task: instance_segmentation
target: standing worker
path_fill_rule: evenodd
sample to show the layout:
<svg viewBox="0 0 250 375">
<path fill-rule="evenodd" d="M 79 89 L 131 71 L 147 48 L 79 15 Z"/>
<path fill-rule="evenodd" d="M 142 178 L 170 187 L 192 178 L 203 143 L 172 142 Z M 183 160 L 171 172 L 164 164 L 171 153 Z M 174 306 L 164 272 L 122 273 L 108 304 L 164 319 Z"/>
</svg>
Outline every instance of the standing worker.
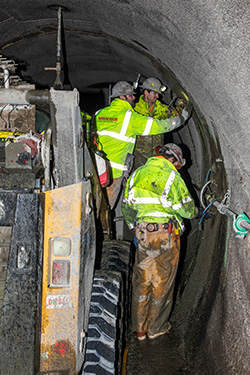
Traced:
<svg viewBox="0 0 250 375">
<path fill-rule="evenodd" d="M 135 99 L 133 87 L 128 82 L 122 81 L 115 84 L 113 88 L 111 97 L 114 99 L 109 106 L 98 111 L 95 115 L 95 122 L 97 137 L 97 143 L 100 151 L 104 152 L 111 165 L 113 181 L 111 186 L 107 187 L 107 193 L 111 209 L 114 208 L 121 189 L 124 172 L 128 175 L 130 171 L 126 162 L 127 154 L 132 155 L 133 153 L 136 141 L 136 136 L 141 135 L 145 136 L 149 135 L 162 134 L 173 130 L 184 124 L 189 117 L 191 112 L 191 106 L 189 103 L 183 110 L 182 115 L 174 117 L 170 119 L 161 120 L 139 114 L 134 111 L 134 101 Z"/>
<path fill-rule="evenodd" d="M 159 79 L 153 77 L 149 77 L 142 82 L 141 88 L 142 94 L 139 99 L 139 100 L 135 105 L 135 111 L 141 114 L 162 120 L 180 115 L 182 112 L 184 104 L 184 100 L 180 99 L 178 101 L 177 107 L 173 107 L 162 103 L 158 98 L 166 91 L 166 86 L 163 86 Z M 139 136 L 137 139 L 135 150 L 136 161 L 137 167 L 145 163 L 146 159 L 152 155 L 152 150 L 154 150 L 158 144 L 163 144 L 165 140 L 163 134 L 144 137 Z"/>
<path fill-rule="evenodd" d="M 168 319 L 171 312 L 175 279 L 178 266 L 180 249 L 180 235 L 184 229 L 182 218 L 191 219 L 197 217 L 199 211 L 190 195 L 185 183 L 178 171 L 185 163 L 180 147 L 172 143 L 159 147 L 157 156 L 149 158 L 145 164 L 137 169 L 129 178 L 126 186 L 122 206 L 122 211 L 129 228 L 135 230 L 136 241 L 138 245 L 133 275 L 132 310 L 132 330 L 136 332 L 139 340 L 145 340 L 147 335 L 150 340 L 169 332 L 171 325 Z"/>
<path fill-rule="evenodd" d="M 135 105 L 135 111 L 139 113 L 144 115 L 153 117 L 161 120 L 176 116 L 175 115 L 172 110 L 169 109 L 167 105 L 162 103 L 158 100 L 160 95 L 165 91 L 166 87 L 162 85 L 158 78 L 150 77 L 143 81 L 141 88 L 144 93 L 140 96 L 139 101 Z"/>
</svg>

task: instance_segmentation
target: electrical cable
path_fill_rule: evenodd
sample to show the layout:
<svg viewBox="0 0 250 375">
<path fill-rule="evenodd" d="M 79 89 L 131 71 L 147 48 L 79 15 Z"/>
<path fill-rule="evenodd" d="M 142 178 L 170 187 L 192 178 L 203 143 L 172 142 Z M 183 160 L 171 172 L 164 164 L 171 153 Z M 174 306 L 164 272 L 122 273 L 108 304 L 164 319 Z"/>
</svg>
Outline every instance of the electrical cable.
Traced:
<svg viewBox="0 0 250 375">
<path fill-rule="evenodd" d="M 204 203 L 203 202 L 203 194 L 206 188 L 211 182 L 210 180 L 206 182 L 206 183 L 201 190 L 200 195 L 200 202 L 203 208 L 205 209 L 206 207 Z"/>
<path fill-rule="evenodd" d="M 16 105 L 12 105 L 12 109 L 13 110 L 9 111 L 8 116 L 8 128 L 11 129 L 10 116 L 13 111 L 14 111 L 17 106 Z"/>
<path fill-rule="evenodd" d="M 9 105 L 7 104 L 5 104 L 1 110 L 0 115 L 1 119 L 4 121 L 5 125 L 5 129 L 7 129 L 7 125 L 8 125 L 6 120 L 4 119 L 2 115 L 3 113 L 4 108 L 7 108 L 5 107 Z"/>
<path fill-rule="evenodd" d="M 212 170 L 208 170 L 206 177 L 206 183 L 208 181 L 208 177 L 211 171 Z"/>
<path fill-rule="evenodd" d="M 202 215 L 198 224 L 199 225 L 202 223 L 203 219 L 205 216 L 209 207 L 216 201 L 217 201 L 217 198 L 215 198 L 212 202 L 211 201 L 207 207 L 206 207 L 202 213 Z"/>
</svg>

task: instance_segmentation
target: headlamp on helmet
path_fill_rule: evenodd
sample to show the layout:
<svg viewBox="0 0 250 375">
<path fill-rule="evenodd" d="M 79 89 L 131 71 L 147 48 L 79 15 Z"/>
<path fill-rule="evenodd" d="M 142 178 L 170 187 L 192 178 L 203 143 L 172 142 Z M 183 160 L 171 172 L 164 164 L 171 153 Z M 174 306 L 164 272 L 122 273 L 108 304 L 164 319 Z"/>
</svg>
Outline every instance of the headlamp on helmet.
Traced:
<svg viewBox="0 0 250 375">
<path fill-rule="evenodd" d="M 163 94 L 167 89 L 167 86 L 163 85 L 161 85 L 160 90 Z"/>
<path fill-rule="evenodd" d="M 160 81 L 156 78 L 152 77 L 148 77 L 143 83 L 141 87 L 143 89 L 141 90 L 146 90 L 156 92 L 159 94 L 161 94 L 165 92 L 167 88 L 166 86 L 162 85 Z"/>
</svg>

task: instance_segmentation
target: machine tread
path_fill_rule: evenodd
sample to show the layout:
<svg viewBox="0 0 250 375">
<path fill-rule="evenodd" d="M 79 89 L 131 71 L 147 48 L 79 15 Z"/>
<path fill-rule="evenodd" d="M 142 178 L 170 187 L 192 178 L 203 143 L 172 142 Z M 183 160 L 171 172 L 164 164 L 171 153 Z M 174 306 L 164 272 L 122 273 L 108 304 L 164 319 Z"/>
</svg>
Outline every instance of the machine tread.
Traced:
<svg viewBox="0 0 250 375">
<path fill-rule="evenodd" d="M 122 274 L 123 282 L 123 304 L 125 308 L 124 311 L 124 326 L 128 329 L 130 322 L 130 312 L 131 308 L 130 304 L 131 296 L 131 286 L 132 268 L 132 264 L 131 243 L 126 241 L 107 240 L 109 241 L 104 241 L 102 250 L 101 269 L 120 272 Z"/>
<path fill-rule="evenodd" d="M 106 271 L 96 271 L 93 283 L 90 310 L 86 348 L 85 362 L 84 362 L 82 374 L 111 375 L 116 374 L 117 363 L 117 338 L 120 334 L 118 321 L 119 317 L 120 291 L 122 281 L 122 277 L 118 272 Z"/>
</svg>

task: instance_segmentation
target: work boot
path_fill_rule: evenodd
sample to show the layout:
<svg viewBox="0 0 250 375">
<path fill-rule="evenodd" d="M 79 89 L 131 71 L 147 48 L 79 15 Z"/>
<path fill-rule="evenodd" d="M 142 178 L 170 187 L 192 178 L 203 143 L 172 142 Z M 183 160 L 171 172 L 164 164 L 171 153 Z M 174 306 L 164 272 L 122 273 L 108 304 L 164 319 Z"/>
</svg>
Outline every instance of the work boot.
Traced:
<svg viewBox="0 0 250 375">
<path fill-rule="evenodd" d="M 154 339 L 162 335 L 169 333 L 170 330 L 172 326 L 170 322 L 168 322 L 168 327 L 165 331 L 156 333 L 157 334 L 151 334 L 153 335 L 148 334 L 148 338 L 150 339 Z"/>
<path fill-rule="evenodd" d="M 144 332 L 136 332 L 137 338 L 139 341 L 142 341 L 146 339 L 146 333 Z"/>
</svg>

